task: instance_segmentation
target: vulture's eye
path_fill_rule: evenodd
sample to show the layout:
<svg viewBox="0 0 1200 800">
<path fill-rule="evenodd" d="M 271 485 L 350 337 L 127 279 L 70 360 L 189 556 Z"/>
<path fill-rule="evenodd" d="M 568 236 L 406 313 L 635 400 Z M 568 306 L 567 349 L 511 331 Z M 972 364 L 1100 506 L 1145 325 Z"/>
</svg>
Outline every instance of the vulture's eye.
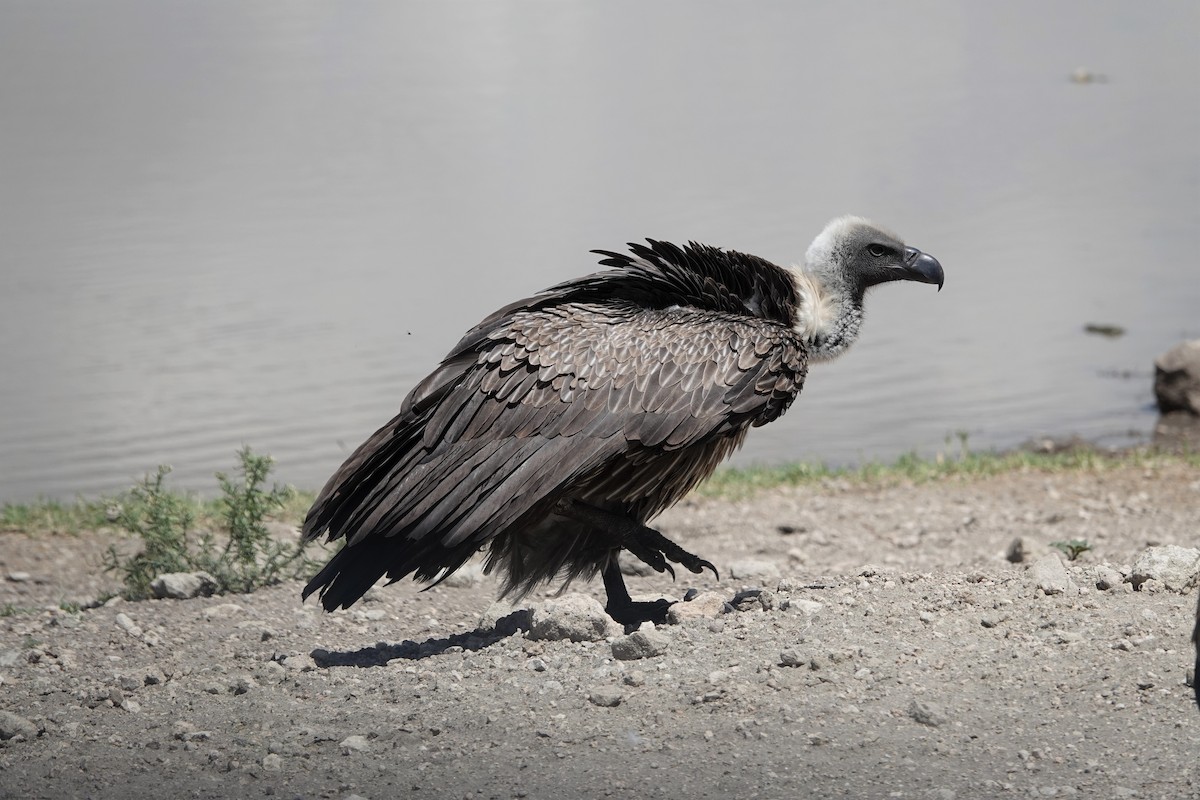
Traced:
<svg viewBox="0 0 1200 800">
<path fill-rule="evenodd" d="M 881 257 L 887 254 L 887 248 L 880 244 L 872 244 L 868 246 L 868 252 L 874 257 Z"/>
</svg>

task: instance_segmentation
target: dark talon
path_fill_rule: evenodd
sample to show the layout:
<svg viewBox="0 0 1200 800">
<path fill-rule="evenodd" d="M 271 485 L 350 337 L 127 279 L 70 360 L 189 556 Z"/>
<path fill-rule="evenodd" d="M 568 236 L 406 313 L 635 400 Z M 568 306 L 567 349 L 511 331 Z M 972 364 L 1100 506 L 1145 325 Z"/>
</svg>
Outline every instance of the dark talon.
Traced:
<svg viewBox="0 0 1200 800">
<path fill-rule="evenodd" d="M 701 560 L 697 569 L 693 570 L 697 575 L 705 568 L 711 570 L 714 576 L 715 580 L 720 581 L 719 573 L 715 566 L 710 562 L 706 560 Z"/>
</svg>

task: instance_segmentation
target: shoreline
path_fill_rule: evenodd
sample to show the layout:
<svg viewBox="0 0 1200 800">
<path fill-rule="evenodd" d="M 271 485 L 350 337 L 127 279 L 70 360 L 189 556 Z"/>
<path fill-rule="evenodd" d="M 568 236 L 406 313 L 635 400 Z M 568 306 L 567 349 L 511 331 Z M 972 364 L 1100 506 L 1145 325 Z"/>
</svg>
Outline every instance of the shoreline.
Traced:
<svg viewBox="0 0 1200 800">
<path fill-rule="evenodd" d="M 240 595 L 79 606 L 116 581 L 94 569 L 105 545 L 131 541 L 114 533 L 4 535 L 0 573 L 25 577 L 0 582 L 0 639 L 3 709 L 29 724 L 23 734 L 0 744 L 5 789 L 25 797 L 158 798 L 165 792 L 208 798 L 240 796 L 590 797 L 603 790 L 611 797 L 917 797 L 1112 796 L 1193 797 L 1200 782 L 1200 722 L 1189 680 L 1196 599 L 1152 580 L 1135 587 L 1121 578 L 1150 543 L 1194 547 L 1200 524 L 1200 467 L 1192 458 L 1144 455 L 1090 462 L 1092 467 L 964 473 L 930 479 L 825 477 L 732 499 L 692 495 L 658 518 L 661 531 L 717 564 L 722 576 L 629 575 L 634 596 L 679 598 L 688 588 L 731 604 L 653 631 L 656 649 L 629 661 L 617 656 L 618 630 L 591 642 L 534 638 L 527 615 L 545 612 L 554 584 L 515 605 L 496 603 L 497 582 L 471 565 L 429 592 L 408 581 L 373 589 L 359 606 L 330 615 L 299 601 L 299 580 Z M 1084 538 L 1092 545 L 1074 562 L 1057 557 L 1048 542 Z M 603 600 L 599 580 L 569 588 L 583 603 Z M 1029 559 L 1013 564 L 1005 552 L 1019 538 Z M 1105 569 L 1119 576 L 1108 589 L 1097 588 Z"/>
</svg>

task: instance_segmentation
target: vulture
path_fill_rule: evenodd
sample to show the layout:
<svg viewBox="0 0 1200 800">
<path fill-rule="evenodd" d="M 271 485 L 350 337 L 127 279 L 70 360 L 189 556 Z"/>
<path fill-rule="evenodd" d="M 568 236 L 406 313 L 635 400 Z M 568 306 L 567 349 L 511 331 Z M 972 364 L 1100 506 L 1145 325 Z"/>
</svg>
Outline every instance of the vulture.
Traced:
<svg viewBox="0 0 1200 800">
<path fill-rule="evenodd" d="M 303 538 L 344 539 L 344 545 L 303 589 L 304 598 L 317 591 L 324 609 L 348 608 L 381 578 L 395 582 L 407 576 L 434 586 L 483 550 L 485 571 L 502 577 L 501 596 L 522 596 L 543 582 L 601 576 L 607 595 L 606 612 L 619 623 L 662 622 L 672 601 L 633 602 L 625 586 L 618 560 L 622 549 L 661 573 L 677 564 L 696 574 L 716 568 L 646 524 L 684 496 L 742 444 L 749 430 L 781 417 L 801 390 L 809 364 L 841 354 L 860 334 L 865 291 L 878 284 L 899 280 L 943 285 L 940 262 L 863 218 L 845 215 L 830 222 L 809 246 L 802 265 L 784 268 L 752 255 L 691 242 L 682 247 L 661 240 L 628 244 L 628 253 L 595 250 L 604 269 L 504 306 L 468 331 L 434 371 L 412 388 L 396 416 L 356 449 L 325 485 L 305 519 Z"/>
</svg>

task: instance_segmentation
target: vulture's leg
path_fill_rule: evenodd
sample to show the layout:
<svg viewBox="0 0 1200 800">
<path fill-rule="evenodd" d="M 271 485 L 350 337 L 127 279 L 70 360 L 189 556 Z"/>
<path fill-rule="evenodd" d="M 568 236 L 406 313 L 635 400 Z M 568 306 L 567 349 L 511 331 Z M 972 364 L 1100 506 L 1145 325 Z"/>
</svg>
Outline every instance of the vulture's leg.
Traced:
<svg viewBox="0 0 1200 800">
<path fill-rule="evenodd" d="M 617 622 L 623 624 L 635 624 L 645 621 L 650 621 L 657 624 L 665 622 L 668 609 L 674 603 L 664 599 L 647 602 L 634 602 L 631 598 L 624 583 L 616 552 L 602 572 L 602 577 L 608 599 L 604 610 Z"/>
<path fill-rule="evenodd" d="M 566 500 L 558 502 L 557 511 L 599 529 L 613 532 L 620 545 L 659 572 L 669 571 L 674 579 L 674 571 L 666 561 L 678 563 L 697 575 L 707 567 L 719 581 L 719 573 L 712 563 L 687 551 L 657 531 L 623 515 L 598 508 L 576 500 Z"/>
<path fill-rule="evenodd" d="M 1196 648 L 1196 660 L 1193 672 L 1193 687 L 1196 699 L 1197 705 L 1200 706 L 1200 598 L 1198 598 L 1196 621 L 1196 625 L 1193 632 L 1192 640 Z"/>
</svg>

